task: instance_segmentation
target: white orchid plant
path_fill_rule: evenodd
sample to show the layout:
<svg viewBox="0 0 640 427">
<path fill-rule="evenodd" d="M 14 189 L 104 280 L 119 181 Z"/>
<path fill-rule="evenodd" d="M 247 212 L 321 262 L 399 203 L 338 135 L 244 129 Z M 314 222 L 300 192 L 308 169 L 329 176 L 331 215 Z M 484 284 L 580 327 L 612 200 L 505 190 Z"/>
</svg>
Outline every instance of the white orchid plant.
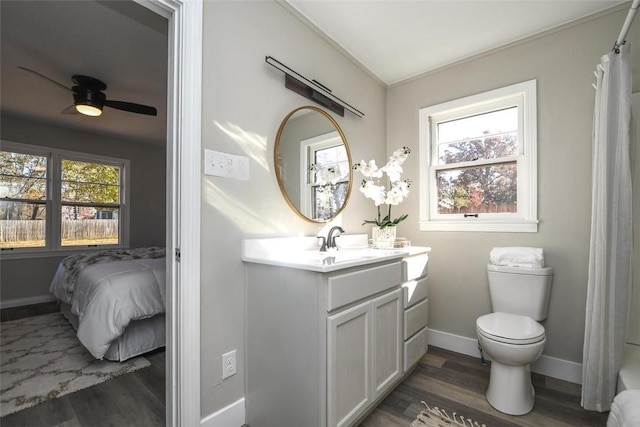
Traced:
<svg viewBox="0 0 640 427">
<path fill-rule="evenodd" d="M 363 160 L 353 166 L 353 169 L 360 172 L 365 178 L 361 182 L 360 190 L 366 197 L 373 200 L 378 210 L 377 218 L 373 220 L 365 220 L 362 224 L 374 224 L 381 228 L 392 226 L 396 226 L 407 218 L 407 214 L 402 215 L 394 219 L 391 219 L 391 207 L 399 205 L 408 195 L 411 182 L 409 179 L 401 180 L 401 174 L 403 170 L 401 166 L 407 158 L 411 151 L 409 147 L 403 147 L 395 150 L 389 158 L 387 164 L 382 167 L 378 168 L 374 159 L 367 162 Z M 387 215 L 382 218 L 381 205 L 388 205 Z M 380 181 L 383 177 L 385 173 L 388 177 L 388 181 L 387 185 L 380 185 Z"/>
</svg>

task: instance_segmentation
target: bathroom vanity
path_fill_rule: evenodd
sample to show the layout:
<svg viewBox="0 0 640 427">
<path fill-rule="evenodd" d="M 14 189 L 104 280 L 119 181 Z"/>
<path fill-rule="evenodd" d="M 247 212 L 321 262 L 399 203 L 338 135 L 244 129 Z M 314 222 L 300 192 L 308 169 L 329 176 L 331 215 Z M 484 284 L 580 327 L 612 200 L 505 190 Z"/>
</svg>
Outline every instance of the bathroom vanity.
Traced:
<svg viewBox="0 0 640 427">
<path fill-rule="evenodd" d="M 397 250 L 375 250 L 366 247 L 367 235 L 340 235 L 341 250 L 333 252 L 319 252 L 314 238 L 251 239 L 243 241 L 243 257 L 246 269 L 247 298 L 246 397 L 246 422 L 253 427 L 274 426 L 349 426 L 361 419 L 415 366 L 418 360 L 427 350 L 427 329 L 428 307 L 427 265 L 430 248 L 410 247 Z"/>
</svg>

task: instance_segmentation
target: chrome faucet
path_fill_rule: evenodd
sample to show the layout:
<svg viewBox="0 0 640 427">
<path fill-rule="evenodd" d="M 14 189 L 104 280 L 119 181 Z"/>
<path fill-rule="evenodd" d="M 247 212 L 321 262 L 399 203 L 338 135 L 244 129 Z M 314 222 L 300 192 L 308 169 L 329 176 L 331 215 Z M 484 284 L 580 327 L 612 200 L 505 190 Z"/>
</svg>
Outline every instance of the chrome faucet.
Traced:
<svg viewBox="0 0 640 427">
<path fill-rule="evenodd" d="M 345 232 L 343 228 L 339 226 L 335 226 L 330 229 L 330 230 L 327 237 L 326 247 L 329 248 L 333 248 L 338 249 L 336 245 L 335 239 L 340 236 L 333 236 L 333 233 L 336 231 L 343 233 Z"/>
</svg>

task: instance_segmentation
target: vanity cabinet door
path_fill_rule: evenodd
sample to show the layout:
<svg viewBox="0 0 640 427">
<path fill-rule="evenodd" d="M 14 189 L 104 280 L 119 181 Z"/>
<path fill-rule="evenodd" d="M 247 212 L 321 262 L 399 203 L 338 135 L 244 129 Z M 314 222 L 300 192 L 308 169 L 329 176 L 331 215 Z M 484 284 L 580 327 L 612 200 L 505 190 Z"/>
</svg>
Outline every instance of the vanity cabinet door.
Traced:
<svg viewBox="0 0 640 427">
<path fill-rule="evenodd" d="M 327 410 L 329 426 L 348 426 L 356 417 L 362 413 L 371 400 L 370 373 L 371 348 L 370 335 L 372 308 L 371 300 L 328 317 L 327 322 L 328 329 L 327 388 Z"/>
<path fill-rule="evenodd" d="M 402 330 L 402 321 L 403 311 L 402 307 L 403 289 L 398 289 L 372 300 L 373 309 L 372 314 L 373 325 L 372 330 L 372 365 L 373 399 L 375 399 L 386 391 L 402 374 L 402 345 L 403 341 Z"/>
</svg>

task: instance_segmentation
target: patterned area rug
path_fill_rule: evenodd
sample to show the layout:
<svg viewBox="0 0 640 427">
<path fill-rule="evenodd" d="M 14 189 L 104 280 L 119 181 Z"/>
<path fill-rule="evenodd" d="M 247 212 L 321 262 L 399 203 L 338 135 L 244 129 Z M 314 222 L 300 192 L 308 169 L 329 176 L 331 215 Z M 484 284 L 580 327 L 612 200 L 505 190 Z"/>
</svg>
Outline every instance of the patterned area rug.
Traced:
<svg viewBox="0 0 640 427">
<path fill-rule="evenodd" d="M 443 409 L 439 409 L 438 407 L 431 408 L 424 402 L 422 402 L 426 408 L 418 414 L 417 418 L 411 423 L 410 427 L 452 427 L 456 426 L 475 427 L 486 427 L 486 425 L 475 422 L 472 419 L 466 418 L 454 412 L 451 416 Z"/>
<path fill-rule="evenodd" d="M 149 366 L 150 362 L 143 357 L 134 358 L 121 363 L 104 360 L 96 360 L 79 342 L 72 327 L 60 312 L 6 322 L 1 322 L 0 327 L 0 377 L 0 416 L 4 416 L 35 405 L 97 384 L 121 375 Z"/>
</svg>

